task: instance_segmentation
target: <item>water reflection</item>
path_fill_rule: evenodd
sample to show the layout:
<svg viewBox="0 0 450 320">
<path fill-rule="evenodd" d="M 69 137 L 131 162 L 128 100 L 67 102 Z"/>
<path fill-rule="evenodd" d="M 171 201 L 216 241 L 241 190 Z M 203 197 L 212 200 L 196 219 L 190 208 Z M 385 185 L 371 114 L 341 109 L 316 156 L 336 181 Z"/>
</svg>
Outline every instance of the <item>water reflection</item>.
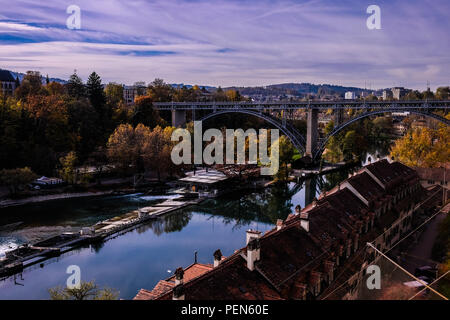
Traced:
<svg viewBox="0 0 450 320">
<path fill-rule="evenodd" d="M 112 239 L 75 250 L 61 256 L 25 269 L 21 282 L 24 286 L 15 285 L 13 277 L 0 282 L 0 299 L 48 299 L 48 288 L 64 285 L 67 278 L 66 269 L 68 265 L 74 264 L 80 266 L 83 280 L 89 281 L 94 279 L 101 286 L 107 286 L 120 290 L 120 298 L 131 299 L 140 288 L 152 288 L 161 279 L 167 278 L 168 274 L 167 270 L 174 270 L 180 266 L 187 266 L 193 262 L 194 252 L 198 251 L 198 261 L 202 263 L 212 263 L 212 252 L 219 248 L 226 257 L 245 245 L 245 229 L 254 228 L 264 232 L 273 228 L 277 219 L 285 219 L 294 209 L 297 204 L 303 207 L 321 192 L 322 188 L 331 188 L 342 178 L 346 178 L 348 172 L 340 174 L 332 174 L 312 179 L 299 184 L 293 183 L 277 185 L 263 190 L 244 193 L 236 193 L 215 199 L 210 199 L 198 205 L 185 208 L 139 226 L 135 229 Z M 43 224 L 39 219 L 43 215 L 46 227 L 64 226 L 65 221 L 71 221 L 80 226 L 89 219 L 93 221 L 122 212 L 132 210 L 149 202 L 141 199 L 139 194 L 128 197 L 110 197 L 91 199 L 84 202 L 70 200 L 37 208 L 27 207 L 26 211 L 36 213 L 33 217 L 15 208 L 26 224 Z"/>
<path fill-rule="evenodd" d="M 163 216 L 156 220 L 150 222 L 139 227 L 137 230 L 138 233 L 143 233 L 147 232 L 147 230 L 151 229 L 155 235 L 159 236 L 165 233 L 178 232 L 182 230 L 186 226 L 187 226 L 193 215 L 191 211 L 182 211 L 180 210 L 167 215 Z"/>
</svg>

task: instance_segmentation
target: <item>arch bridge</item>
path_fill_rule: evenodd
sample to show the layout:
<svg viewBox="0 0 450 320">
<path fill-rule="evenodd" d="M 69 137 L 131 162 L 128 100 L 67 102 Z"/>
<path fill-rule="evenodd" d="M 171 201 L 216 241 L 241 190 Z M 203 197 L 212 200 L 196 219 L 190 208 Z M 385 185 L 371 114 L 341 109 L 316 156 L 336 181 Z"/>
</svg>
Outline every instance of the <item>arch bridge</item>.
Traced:
<svg viewBox="0 0 450 320">
<path fill-rule="evenodd" d="M 288 137 L 296 149 L 315 160 L 320 158 L 329 139 L 356 121 L 375 115 L 389 113 L 402 113 L 406 112 L 432 118 L 450 126 L 450 121 L 434 112 L 450 109 L 450 100 L 430 100 L 415 101 L 401 100 L 389 101 L 337 100 L 335 101 L 310 101 L 288 102 L 180 102 L 158 103 L 154 104 L 155 109 L 163 111 L 172 111 L 172 125 L 176 127 L 183 126 L 186 122 L 186 111 L 192 112 L 192 119 L 195 120 L 195 112 L 201 110 L 212 111 L 198 121 L 204 121 L 220 115 L 238 113 L 252 115 L 262 119 L 279 129 L 282 133 Z M 319 111 L 333 110 L 335 126 L 334 130 L 328 135 L 321 138 L 318 131 Z M 307 114 L 307 132 L 305 138 L 288 120 L 293 118 L 293 113 L 297 110 L 305 110 Z M 349 109 L 357 110 L 356 115 L 350 119 L 343 120 L 343 111 Z"/>
</svg>

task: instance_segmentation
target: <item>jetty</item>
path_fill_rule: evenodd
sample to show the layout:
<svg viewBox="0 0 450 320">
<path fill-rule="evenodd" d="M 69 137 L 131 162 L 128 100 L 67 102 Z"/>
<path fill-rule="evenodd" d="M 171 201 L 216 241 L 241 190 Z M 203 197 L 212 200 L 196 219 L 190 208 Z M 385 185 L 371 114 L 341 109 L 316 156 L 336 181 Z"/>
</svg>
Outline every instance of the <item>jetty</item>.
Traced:
<svg viewBox="0 0 450 320">
<path fill-rule="evenodd" d="M 81 246 L 101 241 L 105 241 L 112 237 L 125 233 L 134 229 L 139 225 L 149 220 L 157 218 L 165 214 L 176 211 L 191 205 L 197 204 L 206 199 L 198 197 L 194 199 L 186 199 L 180 196 L 180 198 L 172 199 L 168 199 L 161 203 L 146 207 L 140 208 L 116 217 L 101 221 L 89 227 L 84 227 L 77 233 L 65 233 L 47 238 L 31 244 L 24 244 L 13 250 L 6 252 L 4 257 L 0 257 L 0 279 L 22 272 L 24 268 L 44 261 L 50 258 L 55 257 Z"/>
</svg>

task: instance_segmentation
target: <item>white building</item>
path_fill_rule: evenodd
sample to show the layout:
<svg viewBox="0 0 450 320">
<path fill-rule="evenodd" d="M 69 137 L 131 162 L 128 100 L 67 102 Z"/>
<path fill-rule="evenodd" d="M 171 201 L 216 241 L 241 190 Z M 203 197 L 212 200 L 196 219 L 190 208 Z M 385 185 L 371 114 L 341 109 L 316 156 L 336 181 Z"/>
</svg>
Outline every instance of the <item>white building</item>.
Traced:
<svg viewBox="0 0 450 320">
<path fill-rule="evenodd" d="M 345 99 L 348 100 L 352 100 L 356 98 L 356 96 L 354 92 L 349 91 L 345 93 Z"/>
</svg>

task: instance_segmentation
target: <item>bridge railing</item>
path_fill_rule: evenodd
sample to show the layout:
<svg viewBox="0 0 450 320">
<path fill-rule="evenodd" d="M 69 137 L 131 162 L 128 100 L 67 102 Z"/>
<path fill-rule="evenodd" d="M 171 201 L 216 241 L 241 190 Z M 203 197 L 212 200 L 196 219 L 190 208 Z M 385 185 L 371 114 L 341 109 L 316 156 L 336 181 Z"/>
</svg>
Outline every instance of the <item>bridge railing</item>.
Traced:
<svg viewBox="0 0 450 320">
<path fill-rule="evenodd" d="M 190 110 L 194 109 L 213 110 L 223 110 L 241 108 L 252 110 L 270 109 L 275 110 L 309 109 L 309 108 L 318 109 L 371 109 L 389 108 L 402 109 L 426 109 L 433 108 L 446 109 L 450 108 L 450 100 L 388 100 L 378 101 L 350 100 L 331 100 L 329 101 L 295 101 L 259 102 L 248 102 L 244 101 L 236 102 L 220 102 L 216 101 L 208 102 L 178 102 L 154 103 L 154 107 L 159 110 Z"/>
</svg>

